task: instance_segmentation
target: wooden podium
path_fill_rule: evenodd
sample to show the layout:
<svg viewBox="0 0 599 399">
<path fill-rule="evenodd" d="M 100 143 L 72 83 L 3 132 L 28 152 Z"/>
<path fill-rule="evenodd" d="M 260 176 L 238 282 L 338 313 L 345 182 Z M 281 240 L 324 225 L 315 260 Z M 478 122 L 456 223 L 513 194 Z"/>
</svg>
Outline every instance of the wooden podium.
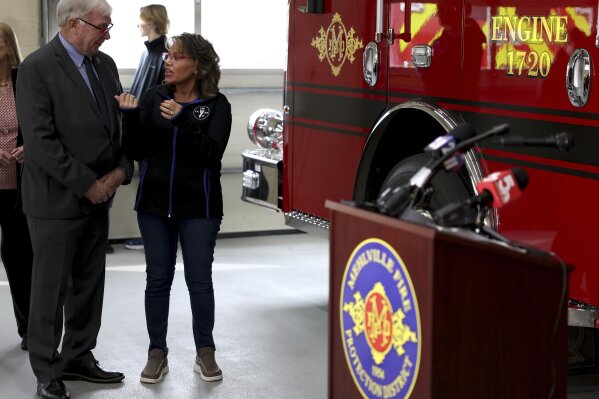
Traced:
<svg viewBox="0 0 599 399">
<path fill-rule="evenodd" d="M 467 234 L 440 231 L 338 203 L 327 201 L 326 205 L 331 211 L 330 253 L 329 349 L 328 397 L 332 399 L 369 398 L 419 398 L 499 399 L 565 398 L 567 374 L 567 268 L 547 257 L 530 255 L 518 250 Z M 374 319 L 367 315 L 362 323 L 364 331 L 354 335 L 351 328 L 342 326 L 343 320 L 358 301 L 342 300 L 342 291 L 354 285 L 364 285 L 361 296 L 376 304 L 385 304 L 384 296 L 394 290 L 387 284 L 385 295 L 373 293 L 370 287 L 376 285 L 367 272 L 369 265 L 364 266 L 365 257 L 346 273 L 346 266 L 359 255 L 358 247 L 369 238 L 386 243 L 399 255 L 411 281 L 419 312 L 420 328 L 418 336 L 411 339 L 419 344 L 419 367 L 413 369 L 412 387 L 402 386 L 402 376 L 395 378 L 395 387 L 385 386 L 382 377 L 386 363 L 365 367 L 373 359 L 360 359 L 356 354 L 361 347 L 366 354 L 375 352 L 364 345 L 389 351 L 384 359 L 394 359 L 401 350 L 379 341 L 366 342 L 366 334 L 373 331 L 374 322 L 395 321 L 381 312 Z M 416 344 L 408 341 L 402 349 L 416 348 Z M 368 329 L 368 320 L 374 320 Z"/>
</svg>

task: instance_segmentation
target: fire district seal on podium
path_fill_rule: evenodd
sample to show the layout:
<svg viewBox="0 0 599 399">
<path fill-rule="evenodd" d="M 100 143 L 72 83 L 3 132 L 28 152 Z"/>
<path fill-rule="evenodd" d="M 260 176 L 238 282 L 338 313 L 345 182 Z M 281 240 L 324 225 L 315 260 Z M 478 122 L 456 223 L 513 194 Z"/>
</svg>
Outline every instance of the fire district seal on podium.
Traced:
<svg viewBox="0 0 599 399">
<path fill-rule="evenodd" d="M 379 239 L 370 238 L 362 242 L 355 248 L 346 265 L 340 295 L 340 318 L 342 339 L 346 360 L 356 386 L 365 398 L 401 399 L 410 397 L 418 375 L 421 352 L 421 326 L 417 298 L 408 271 L 400 257 L 388 243 Z"/>
</svg>

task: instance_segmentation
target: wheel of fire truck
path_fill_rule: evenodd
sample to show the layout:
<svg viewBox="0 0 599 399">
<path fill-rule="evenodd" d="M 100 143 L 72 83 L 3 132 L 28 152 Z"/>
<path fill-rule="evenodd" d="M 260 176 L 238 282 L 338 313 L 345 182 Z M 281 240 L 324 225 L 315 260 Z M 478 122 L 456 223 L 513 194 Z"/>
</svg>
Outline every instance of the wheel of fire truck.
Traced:
<svg viewBox="0 0 599 399">
<path fill-rule="evenodd" d="M 448 204 L 462 200 L 469 197 L 471 195 L 465 182 L 465 176 L 440 170 L 432 179 L 429 185 L 430 189 L 430 196 L 425 202 L 425 208 L 416 210 L 426 216 L 430 216 L 432 212 Z M 388 188 L 393 188 L 408 183 L 410 179 L 421 167 L 425 165 L 430 158 L 427 154 L 419 153 L 408 157 L 397 163 L 389 173 L 383 182 L 380 193 Z M 474 217 L 476 212 L 473 208 L 472 212 Z"/>
<path fill-rule="evenodd" d="M 432 102 L 416 99 L 400 104 L 386 111 L 375 124 L 365 146 L 356 176 L 354 187 L 353 200 L 358 203 L 374 204 L 382 191 L 389 187 L 405 184 L 429 159 L 423 152 L 424 147 L 439 136 L 446 134 L 463 120 L 459 114 L 455 114 Z M 439 171 L 430 182 L 430 200 L 425 209 L 418 210 L 425 215 L 450 203 L 463 200 L 475 194 L 475 184 L 486 175 L 487 168 L 477 149 L 465 153 L 466 163 L 459 173 Z M 496 229 L 498 225 L 498 216 L 496 211 L 488 214 L 485 221 L 489 227 Z"/>
</svg>

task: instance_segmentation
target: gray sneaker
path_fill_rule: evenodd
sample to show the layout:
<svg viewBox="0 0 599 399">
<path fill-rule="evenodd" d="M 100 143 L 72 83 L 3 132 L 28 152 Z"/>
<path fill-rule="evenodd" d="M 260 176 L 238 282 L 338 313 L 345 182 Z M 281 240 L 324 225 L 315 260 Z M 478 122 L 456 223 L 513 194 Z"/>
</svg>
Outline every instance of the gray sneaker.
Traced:
<svg viewBox="0 0 599 399">
<path fill-rule="evenodd" d="M 167 355 L 162 349 L 152 349 L 149 353 L 147 363 L 143 371 L 142 370 L 140 381 L 143 383 L 157 383 L 163 380 L 164 376 L 169 372 L 168 364 Z"/>
<path fill-rule="evenodd" d="M 205 348 L 200 348 L 197 352 L 195 364 L 194 371 L 200 374 L 201 378 L 205 381 L 217 381 L 223 379 L 222 372 L 215 360 L 215 350 L 210 347 L 203 347 Z"/>
</svg>

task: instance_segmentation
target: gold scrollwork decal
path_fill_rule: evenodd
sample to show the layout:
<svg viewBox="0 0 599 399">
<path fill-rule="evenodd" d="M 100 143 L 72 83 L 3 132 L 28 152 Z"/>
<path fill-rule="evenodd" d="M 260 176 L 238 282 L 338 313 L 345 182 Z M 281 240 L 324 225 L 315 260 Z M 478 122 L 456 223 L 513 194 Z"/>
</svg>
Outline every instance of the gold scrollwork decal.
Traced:
<svg viewBox="0 0 599 399">
<path fill-rule="evenodd" d="M 364 47 L 362 40 L 357 36 L 353 26 L 347 31 L 339 13 L 335 13 L 329 26 L 326 30 L 322 25 L 319 31 L 319 36 L 312 38 L 311 46 L 316 48 L 320 54 L 318 56 L 321 63 L 326 58 L 335 77 L 339 75 L 344 64 L 347 59 L 352 63 L 355 61 L 355 55 L 356 51 Z"/>
</svg>

